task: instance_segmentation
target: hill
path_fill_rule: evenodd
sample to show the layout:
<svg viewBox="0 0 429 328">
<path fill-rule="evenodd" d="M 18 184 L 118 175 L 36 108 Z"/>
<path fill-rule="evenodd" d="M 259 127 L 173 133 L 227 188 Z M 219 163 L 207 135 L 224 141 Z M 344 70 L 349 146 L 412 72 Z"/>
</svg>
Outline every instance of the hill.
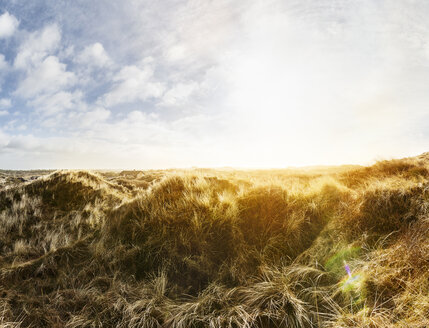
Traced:
<svg viewBox="0 0 429 328">
<path fill-rule="evenodd" d="M 369 167 L 347 166 L 336 168 L 318 168 L 271 170 L 215 170 L 211 169 L 107 172 L 59 171 L 20 172 L 0 171 L 0 327 L 274 327 L 429 327 L 429 157 L 424 154 L 418 157 L 379 162 Z"/>
</svg>

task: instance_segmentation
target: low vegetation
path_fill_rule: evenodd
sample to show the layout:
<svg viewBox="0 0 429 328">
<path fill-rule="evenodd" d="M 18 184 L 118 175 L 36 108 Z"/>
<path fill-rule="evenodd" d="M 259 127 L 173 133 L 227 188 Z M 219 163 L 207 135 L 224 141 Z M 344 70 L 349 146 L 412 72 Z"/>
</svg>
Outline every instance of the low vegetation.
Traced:
<svg viewBox="0 0 429 328">
<path fill-rule="evenodd" d="M 413 158 L 379 162 L 369 167 L 352 166 L 295 170 L 270 170 L 248 171 L 200 169 L 186 170 L 101 172 L 67 171 L 24 173 L 1 171 L 0 198 L 0 327 L 169 327 L 173 328 L 202 327 L 247 328 L 289 327 L 376 328 L 429 327 L 429 155 Z"/>
</svg>

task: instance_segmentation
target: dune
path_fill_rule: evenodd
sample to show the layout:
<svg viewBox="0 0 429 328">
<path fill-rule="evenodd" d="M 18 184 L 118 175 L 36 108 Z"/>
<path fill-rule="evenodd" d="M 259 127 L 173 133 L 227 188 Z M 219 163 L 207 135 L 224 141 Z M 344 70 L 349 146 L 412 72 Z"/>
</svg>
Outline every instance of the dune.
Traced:
<svg viewBox="0 0 429 328">
<path fill-rule="evenodd" d="M 416 157 L 377 162 L 374 166 L 351 166 L 296 169 L 257 170 L 207 169 L 98 172 L 64 170 L 30 172 L 0 171 L 0 327 L 249 327 L 429 327 L 429 157 L 427 153 Z"/>
</svg>

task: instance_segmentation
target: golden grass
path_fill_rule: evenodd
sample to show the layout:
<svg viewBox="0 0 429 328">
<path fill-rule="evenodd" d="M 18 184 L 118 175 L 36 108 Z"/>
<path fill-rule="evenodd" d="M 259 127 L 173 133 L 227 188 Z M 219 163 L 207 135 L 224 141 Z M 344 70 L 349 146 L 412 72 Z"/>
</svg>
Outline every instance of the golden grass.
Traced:
<svg viewBox="0 0 429 328">
<path fill-rule="evenodd" d="M 427 155 L 414 158 L 380 162 L 370 167 L 319 168 L 296 170 L 184 170 L 108 172 L 58 171 L 33 181 L 2 186 L 0 190 L 0 327 L 229 327 L 233 328 L 274 327 L 429 327 L 429 188 Z M 344 269 L 344 260 L 351 269 L 351 278 Z"/>
</svg>

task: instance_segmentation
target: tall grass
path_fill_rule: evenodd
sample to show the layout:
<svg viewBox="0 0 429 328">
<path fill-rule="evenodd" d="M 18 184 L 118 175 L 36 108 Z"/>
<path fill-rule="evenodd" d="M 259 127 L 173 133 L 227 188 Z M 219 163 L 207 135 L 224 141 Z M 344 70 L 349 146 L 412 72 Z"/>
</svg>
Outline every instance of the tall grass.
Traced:
<svg viewBox="0 0 429 328">
<path fill-rule="evenodd" d="M 211 169 L 187 170 L 103 172 L 58 171 L 29 182 L 11 184 L 0 189 L 0 327 L 324 327 L 429 327 L 429 190 L 427 158 L 420 157 L 380 162 L 370 167 L 317 168 L 310 170 L 224 171 Z M 344 261 L 351 268 L 350 277 L 344 269 Z"/>
</svg>

